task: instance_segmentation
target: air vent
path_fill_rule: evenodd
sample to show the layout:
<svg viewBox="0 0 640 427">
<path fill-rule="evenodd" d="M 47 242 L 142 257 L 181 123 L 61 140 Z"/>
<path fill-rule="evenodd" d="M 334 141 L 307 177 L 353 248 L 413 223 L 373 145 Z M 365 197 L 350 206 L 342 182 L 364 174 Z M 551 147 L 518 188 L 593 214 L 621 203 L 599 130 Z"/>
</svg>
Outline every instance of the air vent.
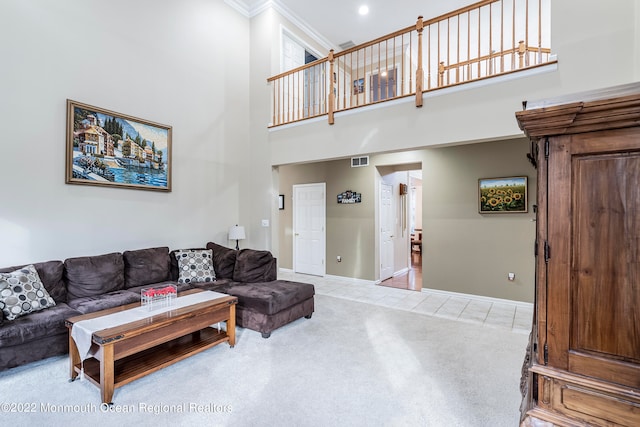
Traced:
<svg viewBox="0 0 640 427">
<path fill-rule="evenodd" d="M 354 167 L 359 167 L 368 166 L 369 164 L 369 156 L 364 156 L 362 157 L 355 157 L 351 158 L 351 166 Z"/>
<path fill-rule="evenodd" d="M 350 40 L 341 44 L 339 44 L 339 46 L 342 50 L 346 50 L 351 48 L 355 46 L 355 43 L 352 41 Z"/>
</svg>

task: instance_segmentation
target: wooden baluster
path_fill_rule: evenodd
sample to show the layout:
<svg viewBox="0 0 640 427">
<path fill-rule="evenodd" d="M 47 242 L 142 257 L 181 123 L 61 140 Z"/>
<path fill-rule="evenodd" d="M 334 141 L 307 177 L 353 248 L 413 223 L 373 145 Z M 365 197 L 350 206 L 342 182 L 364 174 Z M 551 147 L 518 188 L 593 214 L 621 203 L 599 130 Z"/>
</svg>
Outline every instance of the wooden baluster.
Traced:
<svg viewBox="0 0 640 427">
<path fill-rule="evenodd" d="M 423 30 L 423 17 L 419 15 L 416 25 L 416 30 L 418 34 L 418 61 L 416 75 L 416 107 L 422 107 L 423 103 L 423 83 L 424 79 L 423 60 L 422 34 Z"/>
<path fill-rule="evenodd" d="M 538 5 L 538 53 L 537 64 L 543 63 L 542 62 L 542 50 L 541 52 L 542 44 L 542 2 L 543 1 L 539 0 Z"/>
<path fill-rule="evenodd" d="M 457 15 L 456 22 L 457 20 L 457 51 L 456 55 L 457 55 L 456 60 L 459 64 L 461 62 L 460 57 L 460 44 L 461 46 L 460 37 L 460 15 Z M 456 83 L 460 83 L 460 66 L 459 66 L 457 67 L 456 68 Z M 464 68 L 462 71 L 464 72 Z"/>
<path fill-rule="evenodd" d="M 412 50 L 413 42 L 413 37 L 412 32 L 409 32 L 409 63 L 408 61 L 409 67 L 409 91 L 410 93 L 413 89 L 413 74 L 411 71 L 412 66 L 413 62 L 413 48 Z"/>
<path fill-rule="evenodd" d="M 334 122 L 335 99 L 334 86 L 333 76 L 334 68 L 334 51 L 332 48 L 329 52 L 328 58 L 330 66 L 329 69 L 329 82 L 330 80 L 329 89 L 329 94 L 328 119 L 328 123 L 333 126 Z"/>
<path fill-rule="evenodd" d="M 500 73 L 504 72 L 504 36 L 504 4 L 501 0 L 500 5 L 501 5 L 500 14 L 500 67 Z"/>
<path fill-rule="evenodd" d="M 511 23 L 512 29 L 512 53 L 511 57 L 512 59 L 511 66 L 511 70 L 515 70 L 515 55 L 516 47 L 515 49 L 516 27 L 516 0 L 512 0 L 512 25 Z"/>
<path fill-rule="evenodd" d="M 526 47 L 524 41 L 522 40 L 520 41 L 519 42 L 518 50 L 519 62 L 519 68 L 523 68 L 524 66 L 524 55 L 526 51 Z"/>
<path fill-rule="evenodd" d="M 431 78 L 432 77 L 431 70 L 431 25 L 430 25 L 426 28 L 428 29 L 427 34 L 427 54 L 428 52 L 427 59 L 427 88 L 431 90 L 431 83 L 432 85 Z"/>
<path fill-rule="evenodd" d="M 272 124 L 274 125 L 278 124 L 276 120 L 276 116 L 277 112 L 276 108 L 277 88 L 277 80 L 273 82 L 272 83 L 272 103 L 273 101 L 272 110 Z"/>
<path fill-rule="evenodd" d="M 443 86 L 444 80 L 444 75 L 445 69 L 444 62 L 440 62 L 438 69 L 438 86 L 441 87 Z"/>
</svg>

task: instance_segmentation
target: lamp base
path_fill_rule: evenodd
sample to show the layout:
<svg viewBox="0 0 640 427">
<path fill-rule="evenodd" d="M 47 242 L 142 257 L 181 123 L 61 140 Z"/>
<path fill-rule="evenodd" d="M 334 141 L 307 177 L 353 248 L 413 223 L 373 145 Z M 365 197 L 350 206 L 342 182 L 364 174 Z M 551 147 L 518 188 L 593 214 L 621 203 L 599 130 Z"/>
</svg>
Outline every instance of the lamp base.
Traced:
<svg viewBox="0 0 640 427">
<path fill-rule="evenodd" d="M 236 240 L 236 248 L 234 249 L 239 250 L 239 240 Z"/>
</svg>

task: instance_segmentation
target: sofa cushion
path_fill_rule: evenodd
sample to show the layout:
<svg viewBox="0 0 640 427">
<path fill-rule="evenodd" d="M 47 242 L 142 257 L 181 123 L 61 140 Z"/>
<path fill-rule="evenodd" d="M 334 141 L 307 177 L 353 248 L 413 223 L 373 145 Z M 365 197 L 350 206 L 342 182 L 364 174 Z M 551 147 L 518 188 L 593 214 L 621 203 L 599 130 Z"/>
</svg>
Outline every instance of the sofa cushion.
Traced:
<svg viewBox="0 0 640 427">
<path fill-rule="evenodd" d="M 7 320 L 13 320 L 18 317 L 26 315 L 35 311 L 39 311 L 57 305 L 49 294 L 43 284 L 34 266 L 28 265 L 21 269 L 12 272 L 4 273 L 0 273 L 0 309 Z"/>
<path fill-rule="evenodd" d="M 249 249 L 243 249 L 237 252 L 233 275 L 233 280 L 239 282 L 245 282 L 249 283 L 253 282 L 270 281 L 277 279 L 276 274 L 273 274 L 275 270 L 275 260 L 269 251 Z"/>
<path fill-rule="evenodd" d="M 184 250 L 179 250 L 175 252 L 175 256 L 178 262 L 178 283 L 212 282 L 216 277 L 213 265 L 213 255 L 210 249 L 197 250 L 189 249 Z"/>
<path fill-rule="evenodd" d="M 65 260 L 65 277 L 67 282 L 68 294 L 68 300 L 84 297 L 99 295 L 124 288 L 124 261 L 121 253 L 112 253 L 103 255 L 73 258 Z"/>
<path fill-rule="evenodd" d="M 230 295 L 238 297 L 238 304 L 245 309 L 251 310 L 270 315 L 277 313 L 294 305 L 313 297 L 315 293 L 314 286 L 310 284 L 280 280 L 264 283 L 251 283 L 239 284 L 230 287 L 225 291 Z"/>
<path fill-rule="evenodd" d="M 232 279 L 236 260 L 237 250 L 222 246 L 212 242 L 210 242 L 205 246 L 213 251 L 213 263 L 216 274 L 216 279 Z"/>
<path fill-rule="evenodd" d="M 11 322 L 5 321 L 0 330 L 0 347 L 18 345 L 67 332 L 65 325 L 65 319 L 81 314 L 72 309 L 65 303 L 60 303 L 53 307 L 18 318 Z"/>
<path fill-rule="evenodd" d="M 133 287 L 161 282 L 169 279 L 170 273 L 170 268 L 169 247 L 157 247 L 123 252 L 125 288 Z"/>
<path fill-rule="evenodd" d="M 67 291 L 66 286 L 63 280 L 64 265 L 62 261 L 46 261 L 48 262 L 33 263 L 40 278 L 45 288 L 56 303 L 66 302 L 67 296 Z M 0 273 L 11 272 L 25 267 L 27 265 L 21 265 L 19 266 L 9 267 L 0 269 Z"/>
<path fill-rule="evenodd" d="M 68 305 L 72 308 L 83 314 L 90 313 L 101 310 L 120 306 L 140 301 L 140 294 L 129 290 L 118 290 L 99 295 L 90 296 L 73 299 L 68 302 Z"/>
</svg>

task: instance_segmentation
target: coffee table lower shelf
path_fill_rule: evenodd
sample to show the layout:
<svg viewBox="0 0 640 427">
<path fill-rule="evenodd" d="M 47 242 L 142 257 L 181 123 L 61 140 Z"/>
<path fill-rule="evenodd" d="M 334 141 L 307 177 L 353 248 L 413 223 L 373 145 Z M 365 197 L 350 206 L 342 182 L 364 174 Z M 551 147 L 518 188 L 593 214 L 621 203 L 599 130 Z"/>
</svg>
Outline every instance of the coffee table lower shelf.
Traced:
<svg viewBox="0 0 640 427">
<path fill-rule="evenodd" d="M 229 337 L 224 330 L 220 331 L 213 328 L 206 328 L 201 330 L 170 341 L 118 360 L 114 360 L 114 389 L 168 366 L 223 342 L 229 342 Z M 100 361 L 94 358 L 89 358 L 84 361 L 84 373 L 86 378 L 96 386 L 101 387 L 100 374 Z M 82 368 L 81 364 L 76 364 L 73 369 L 79 374 Z"/>
</svg>

